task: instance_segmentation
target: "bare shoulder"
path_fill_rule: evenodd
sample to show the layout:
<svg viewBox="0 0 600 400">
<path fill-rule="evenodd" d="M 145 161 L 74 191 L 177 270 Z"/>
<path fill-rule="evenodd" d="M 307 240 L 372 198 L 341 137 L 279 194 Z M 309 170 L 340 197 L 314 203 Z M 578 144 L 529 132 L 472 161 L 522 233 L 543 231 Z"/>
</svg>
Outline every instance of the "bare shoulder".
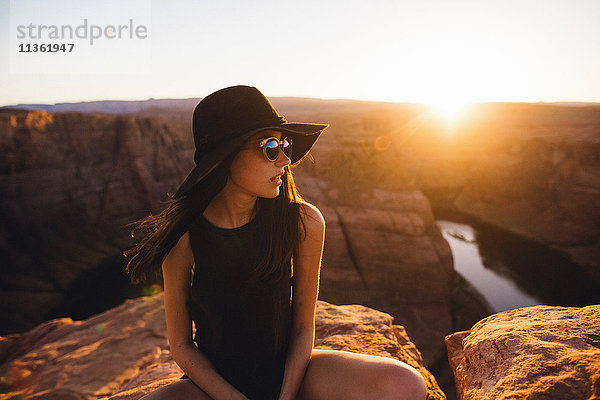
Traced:
<svg viewBox="0 0 600 400">
<path fill-rule="evenodd" d="M 325 225 L 325 221 L 323 216 L 320 210 L 314 205 L 310 203 L 306 202 L 300 202 L 300 210 L 303 215 L 304 216 L 308 217 L 308 223 L 319 225 Z"/>
<path fill-rule="evenodd" d="M 300 211 L 303 217 L 306 228 L 307 234 L 310 237 L 312 237 L 318 240 L 322 240 L 324 233 L 326 223 L 324 218 L 321 212 L 317 207 L 310 203 L 306 202 L 300 202 Z"/>
<path fill-rule="evenodd" d="M 179 239 L 177 243 L 173 247 L 168 254 L 165 260 L 165 264 L 170 265 L 177 265 L 183 267 L 191 266 L 194 262 L 193 252 L 192 250 L 189 232 L 185 232 Z"/>
</svg>

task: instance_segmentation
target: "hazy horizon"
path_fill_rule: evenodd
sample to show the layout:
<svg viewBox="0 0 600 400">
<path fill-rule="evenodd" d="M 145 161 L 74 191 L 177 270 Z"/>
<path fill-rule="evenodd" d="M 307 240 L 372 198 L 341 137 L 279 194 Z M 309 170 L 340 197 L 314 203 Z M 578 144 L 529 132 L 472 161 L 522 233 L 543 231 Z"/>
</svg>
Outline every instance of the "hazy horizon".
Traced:
<svg viewBox="0 0 600 400">
<path fill-rule="evenodd" d="M 0 104 L 0 108 L 9 107 L 13 107 L 21 105 L 44 105 L 51 106 L 63 104 L 100 103 L 101 102 L 133 102 L 181 100 L 200 99 L 205 96 L 198 96 L 196 97 L 184 97 L 178 98 L 174 97 L 164 98 L 125 99 L 97 99 L 77 101 L 63 101 L 51 103 L 38 102 L 32 103 L 16 103 Z M 424 103 L 405 101 L 396 101 L 374 100 L 346 98 L 332 98 L 310 97 L 287 95 L 281 96 L 268 96 L 272 99 L 282 99 L 286 98 L 304 100 L 315 100 L 349 102 L 367 102 L 380 103 L 401 104 L 424 105 L 429 105 L 429 103 Z M 571 105 L 600 105 L 600 100 L 598 101 L 480 101 L 474 102 L 471 104 L 526 104 Z"/>
</svg>

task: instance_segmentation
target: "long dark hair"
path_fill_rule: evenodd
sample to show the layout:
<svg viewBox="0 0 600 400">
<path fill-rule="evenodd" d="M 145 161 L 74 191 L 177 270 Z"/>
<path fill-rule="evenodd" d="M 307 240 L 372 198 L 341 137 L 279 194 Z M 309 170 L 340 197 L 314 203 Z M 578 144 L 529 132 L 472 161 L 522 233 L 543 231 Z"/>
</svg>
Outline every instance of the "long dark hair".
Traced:
<svg viewBox="0 0 600 400">
<path fill-rule="evenodd" d="M 135 245 L 122 254 L 129 258 L 125 271 L 130 274 L 132 284 L 144 281 L 151 277 L 160 275 L 162 264 L 172 248 L 206 208 L 217 194 L 225 187 L 229 174 L 230 166 L 239 149 L 217 166 L 206 178 L 197 184 L 185 195 L 174 200 L 169 201 L 161 212 L 155 215 L 151 215 L 133 224 L 132 237 L 141 237 Z M 282 179 L 283 183 L 278 196 L 274 198 L 266 198 L 258 197 L 255 207 L 255 214 L 261 235 L 264 239 L 264 248 L 263 255 L 253 271 L 252 279 L 280 279 L 284 274 L 284 268 L 297 251 L 302 231 L 305 235 L 305 223 L 300 211 L 300 204 L 303 200 L 297 190 L 292 176 L 291 167 L 287 165 Z"/>
</svg>

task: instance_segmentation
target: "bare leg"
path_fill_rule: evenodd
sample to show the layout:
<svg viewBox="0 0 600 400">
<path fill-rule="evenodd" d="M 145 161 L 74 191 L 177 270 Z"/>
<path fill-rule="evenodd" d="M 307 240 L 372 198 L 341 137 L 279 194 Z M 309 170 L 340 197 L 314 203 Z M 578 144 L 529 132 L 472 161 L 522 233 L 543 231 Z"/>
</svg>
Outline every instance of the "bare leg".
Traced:
<svg viewBox="0 0 600 400">
<path fill-rule="evenodd" d="M 424 400 L 427 392 L 425 383 L 418 371 L 406 364 L 397 360 L 389 358 L 352 353 L 343 351 L 314 349 L 303 381 L 296 400 L 367 400 L 371 399 L 384 400 Z"/>
<path fill-rule="evenodd" d="M 141 398 L 140 400 L 213 400 L 211 398 L 189 379 L 183 379 L 161 387 Z"/>
</svg>

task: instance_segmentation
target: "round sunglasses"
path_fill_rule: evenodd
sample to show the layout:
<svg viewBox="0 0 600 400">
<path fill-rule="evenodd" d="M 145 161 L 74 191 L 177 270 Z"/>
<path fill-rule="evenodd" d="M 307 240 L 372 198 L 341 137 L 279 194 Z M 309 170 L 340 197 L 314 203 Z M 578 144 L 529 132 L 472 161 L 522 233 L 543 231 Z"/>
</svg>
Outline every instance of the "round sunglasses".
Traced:
<svg viewBox="0 0 600 400">
<path fill-rule="evenodd" d="M 271 137 L 263 139 L 259 143 L 259 145 L 262 149 L 265 156 L 269 161 L 273 162 L 277 160 L 279 153 L 280 148 L 288 158 L 291 158 L 292 150 L 292 140 L 288 137 L 284 137 L 280 140 L 275 137 Z"/>
</svg>

